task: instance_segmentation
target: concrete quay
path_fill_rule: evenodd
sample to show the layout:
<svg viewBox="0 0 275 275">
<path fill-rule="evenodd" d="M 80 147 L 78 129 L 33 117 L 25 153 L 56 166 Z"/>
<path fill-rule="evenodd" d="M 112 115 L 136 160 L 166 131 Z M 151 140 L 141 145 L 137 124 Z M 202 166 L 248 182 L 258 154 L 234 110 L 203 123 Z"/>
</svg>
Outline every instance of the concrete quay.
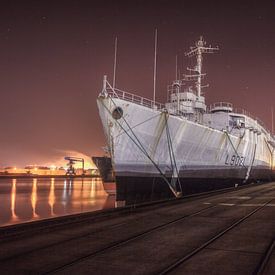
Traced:
<svg viewBox="0 0 275 275">
<path fill-rule="evenodd" d="M 0 258 L 1 274 L 49 274 L 53 273 L 62 274 L 275 274 L 275 182 L 263 184 L 254 184 L 244 188 L 231 189 L 227 191 L 133 207 L 88 213 L 0 228 Z"/>
</svg>

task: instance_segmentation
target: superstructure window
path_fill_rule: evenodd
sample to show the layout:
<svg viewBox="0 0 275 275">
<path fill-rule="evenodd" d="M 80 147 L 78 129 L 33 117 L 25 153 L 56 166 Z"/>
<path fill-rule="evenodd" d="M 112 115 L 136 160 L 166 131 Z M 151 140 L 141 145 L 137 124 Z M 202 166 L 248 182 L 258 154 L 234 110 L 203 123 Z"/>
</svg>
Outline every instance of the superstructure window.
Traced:
<svg viewBox="0 0 275 275">
<path fill-rule="evenodd" d="M 245 126 L 245 119 L 244 117 L 234 116 L 230 116 L 231 119 L 229 121 L 229 126 L 237 128 L 244 128 Z"/>
</svg>

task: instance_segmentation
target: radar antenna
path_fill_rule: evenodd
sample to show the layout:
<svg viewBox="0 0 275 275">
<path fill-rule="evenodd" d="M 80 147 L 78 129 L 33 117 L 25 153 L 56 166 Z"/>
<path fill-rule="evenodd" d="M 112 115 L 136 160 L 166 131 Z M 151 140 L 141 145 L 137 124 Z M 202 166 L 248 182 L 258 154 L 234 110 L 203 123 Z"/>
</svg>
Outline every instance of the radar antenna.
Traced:
<svg viewBox="0 0 275 275">
<path fill-rule="evenodd" d="M 202 36 L 200 36 L 200 39 L 196 42 L 195 47 L 190 47 L 190 51 L 185 53 L 185 56 L 191 57 L 196 56 L 196 60 L 197 62 L 196 66 L 192 69 L 186 68 L 190 71 L 195 72 L 195 74 L 184 75 L 184 79 L 187 80 L 197 80 L 196 85 L 197 92 L 197 96 L 200 97 L 202 88 L 206 87 L 208 86 L 202 86 L 201 82 L 205 74 L 202 74 L 202 63 L 203 59 L 202 54 L 207 53 L 213 53 L 218 50 L 220 49 L 217 47 L 206 46 L 206 42 L 204 41 Z"/>
</svg>

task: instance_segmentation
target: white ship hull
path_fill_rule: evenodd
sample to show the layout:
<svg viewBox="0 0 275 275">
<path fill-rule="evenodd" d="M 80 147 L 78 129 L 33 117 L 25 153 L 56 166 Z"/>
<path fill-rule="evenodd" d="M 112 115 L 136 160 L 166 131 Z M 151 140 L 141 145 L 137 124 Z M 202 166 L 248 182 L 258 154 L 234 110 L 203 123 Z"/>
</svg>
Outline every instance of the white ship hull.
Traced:
<svg viewBox="0 0 275 275">
<path fill-rule="evenodd" d="M 272 166 L 274 162 L 271 149 L 267 142 L 268 138 L 265 133 L 260 134 L 252 129 L 244 129 L 240 130 L 239 136 L 230 134 L 224 131 L 211 128 L 168 113 L 143 106 L 122 99 L 111 97 L 99 97 L 98 106 L 105 133 L 110 150 L 117 183 L 117 200 L 129 202 L 147 199 L 153 196 L 168 196 L 173 194 L 158 169 L 158 167 L 170 182 L 176 171 L 182 188 L 175 184 L 175 189 L 182 189 L 183 195 L 201 191 L 233 186 L 259 180 L 270 180 L 274 175 Z M 117 120 L 112 117 L 112 112 L 118 105 L 123 111 L 123 118 Z M 172 144 L 169 150 L 169 136 Z M 171 152 L 175 161 L 173 166 Z"/>
</svg>

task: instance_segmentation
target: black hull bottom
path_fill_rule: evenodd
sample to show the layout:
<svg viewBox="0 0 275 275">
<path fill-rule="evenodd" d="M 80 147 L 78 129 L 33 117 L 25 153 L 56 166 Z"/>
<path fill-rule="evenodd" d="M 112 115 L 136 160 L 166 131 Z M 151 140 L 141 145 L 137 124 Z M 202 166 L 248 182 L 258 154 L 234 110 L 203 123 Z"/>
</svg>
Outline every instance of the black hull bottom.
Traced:
<svg viewBox="0 0 275 275">
<path fill-rule="evenodd" d="M 153 201 L 162 199 L 173 198 L 174 196 L 167 184 L 161 177 L 149 177 L 117 176 L 116 179 L 117 196 L 116 200 L 124 204 L 128 205 L 143 202 Z M 244 185 L 253 182 L 265 182 L 275 180 L 275 174 L 268 170 L 259 169 L 258 171 L 254 170 L 249 179 L 244 184 L 244 178 L 179 178 L 183 196 L 210 191 Z M 180 191 L 179 186 L 176 190 Z"/>
<path fill-rule="evenodd" d="M 112 166 L 111 158 L 109 157 L 103 156 L 105 157 L 92 157 L 92 159 L 94 163 L 97 167 L 99 171 L 100 177 L 101 177 L 103 182 L 114 182 L 115 180 L 115 178 Z"/>
</svg>

